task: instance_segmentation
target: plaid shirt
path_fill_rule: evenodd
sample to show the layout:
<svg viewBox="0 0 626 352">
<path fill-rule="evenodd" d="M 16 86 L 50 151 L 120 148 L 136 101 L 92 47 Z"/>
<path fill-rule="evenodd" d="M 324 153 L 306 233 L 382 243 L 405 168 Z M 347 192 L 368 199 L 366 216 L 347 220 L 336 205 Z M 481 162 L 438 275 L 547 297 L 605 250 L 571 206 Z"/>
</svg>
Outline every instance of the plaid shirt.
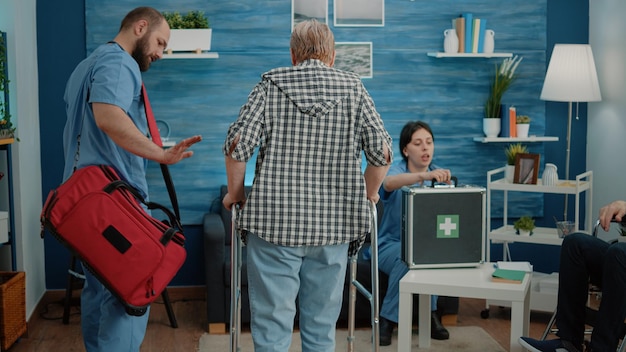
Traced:
<svg viewBox="0 0 626 352">
<path fill-rule="evenodd" d="M 355 254 L 370 231 L 371 217 L 362 170 L 362 150 L 368 163 L 375 166 L 387 165 L 382 145 L 386 145 L 391 154 L 391 139 L 384 126 L 371 98 L 357 75 L 331 68 L 317 60 L 308 60 L 293 67 L 277 68 L 262 75 L 262 79 L 251 92 L 245 105 L 241 108 L 238 119 L 230 126 L 223 149 L 225 155 L 237 135 L 240 140 L 230 156 L 239 161 L 248 161 L 259 146 L 253 185 L 245 206 L 237 220 L 239 229 L 250 232 L 271 243 L 284 246 L 317 246 L 350 243 L 350 255 Z"/>
</svg>

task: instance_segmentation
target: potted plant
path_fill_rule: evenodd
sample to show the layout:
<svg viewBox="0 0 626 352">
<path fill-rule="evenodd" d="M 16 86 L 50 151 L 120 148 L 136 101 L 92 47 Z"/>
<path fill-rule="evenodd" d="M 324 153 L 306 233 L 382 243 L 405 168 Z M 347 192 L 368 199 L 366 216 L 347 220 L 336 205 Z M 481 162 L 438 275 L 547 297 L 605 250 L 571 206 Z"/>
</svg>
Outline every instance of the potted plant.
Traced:
<svg viewBox="0 0 626 352">
<path fill-rule="evenodd" d="M 516 118 L 516 129 L 517 137 L 521 137 L 523 138 L 528 137 L 529 128 L 531 120 L 529 116 L 525 115 L 518 115 Z"/>
<path fill-rule="evenodd" d="M 14 138 L 16 129 L 11 121 L 11 117 L 9 109 L 9 85 L 7 61 L 6 46 L 6 37 L 4 33 L 0 32 L 0 139 L 10 139 Z"/>
<path fill-rule="evenodd" d="M 514 223 L 514 227 L 519 233 L 519 235 L 524 236 L 529 236 L 532 232 L 532 231 L 535 227 L 534 219 L 528 216 L 522 216 L 522 217 L 515 221 Z"/>
<path fill-rule="evenodd" d="M 172 52 L 187 51 L 192 51 L 198 53 L 205 51 L 210 51 L 212 30 L 207 16 L 201 11 L 194 10 L 183 14 L 179 12 L 162 12 L 171 29 L 170 39 L 166 50 L 170 55 Z"/>
<path fill-rule="evenodd" d="M 528 148 L 524 145 L 520 143 L 513 144 L 509 144 L 505 149 L 505 154 L 507 161 L 505 172 L 505 180 L 510 183 L 513 183 L 516 158 L 517 155 L 520 154 L 528 153 Z"/>
<path fill-rule="evenodd" d="M 507 58 L 499 65 L 496 64 L 494 77 L 490 85 L 490 93 L 485 103 L 483 123 L 483 131 L 487 137 L 497 137 L 500 132 L 501 124 L 500 114 L 502 97 L 516 78 L 515 72 L 522 58 L 516 56 L 512 58 Z"/>
</svg>

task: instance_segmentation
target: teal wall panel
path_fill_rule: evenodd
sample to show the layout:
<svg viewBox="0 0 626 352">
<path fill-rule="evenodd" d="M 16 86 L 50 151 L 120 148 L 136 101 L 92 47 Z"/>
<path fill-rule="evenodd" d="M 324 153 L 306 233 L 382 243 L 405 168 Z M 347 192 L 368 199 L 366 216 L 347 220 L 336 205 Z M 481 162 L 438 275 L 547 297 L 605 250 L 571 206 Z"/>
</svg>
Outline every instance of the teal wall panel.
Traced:
<svg viewBox="0 0 626 352">
<path fill-rule="evenodd" d="M 516 105 L 519 112 L 532 116 L 531 134 L 545 135 L 545 105 L 539 98 L 546 63 L 546 0 L 529 2 L 517 0 L 504 2 L 490 0 L 458 1 L 388 1 L 385 5 L 385 27 L 333 27 L 332 0 L 329 4 L 329 22 L 338 42 L 373 42 L 373 78 L 364 79 L 397 149 L 396 140 L 402 127 L 408 120 L 423 119 L 432 125 L 436 138 L 436 164 L 450 168 L 464 184 L 486 185 L 486 171 L 504 165 L 503 144 L 484 144 L 473 142 L 472 137 L 482 136 L 483 101 L 487 98 L 489 83 L 495 67 L 503 59 L 463 58 L 436 59 L 426 56 L 427 52 L 442 50 L 443 30 L 450 27 L 453 18 L 464 12 L 471 12 L 477 17 L 487 19 L 488 27 L 496 32 L 495 51 L 506 51 L 525 57 L 518 70 L 519 78 L 505 96 L 504 102 Z M 220 185 L 226 182 L 221 146 L 228 126 L 236 117 L 248 94 L 263 72 L 277 66 L 290 66 L 289 47 L 291 1 L 176 1 L 157 0 L 149 4 L 162 11 L 182 11 L 199 9 L 208 14 L 213 28 L 212 50 L 219 53 L 219 60 L 163 60 L 154 64 L 144 77 L 156 116 L 170 124 L 172 139 L 178 139 L 198 133 L 203 135 L 203 141 L 194 147 L 194 157 L 171 167 L 180 200 L 184 223 L 197 224 L 218 195 Z M 136 6 L 132 0 L 86 0 L 87 51 L 91 51 L 98 45 L 111 39 L 117 31 L 117 24 L 126 12 Z M 512 211 L 513 216 L 527 214 L 538 216 L 543 215 L 543 199 L 541 195 L 526 196 Z M 151 165 L 149 171 L 151 197 L 158 202 L 167 202 L 167 194 L 161 180 L 157 165 Z M 542 143 L 530 145 L 533 152 L 543 153 Z M 498 195 L 494 199 L 495 215 L 500 213 Z M 248 164 L 248 182 L 252 179 L 253 165 Z"/>
</svg>

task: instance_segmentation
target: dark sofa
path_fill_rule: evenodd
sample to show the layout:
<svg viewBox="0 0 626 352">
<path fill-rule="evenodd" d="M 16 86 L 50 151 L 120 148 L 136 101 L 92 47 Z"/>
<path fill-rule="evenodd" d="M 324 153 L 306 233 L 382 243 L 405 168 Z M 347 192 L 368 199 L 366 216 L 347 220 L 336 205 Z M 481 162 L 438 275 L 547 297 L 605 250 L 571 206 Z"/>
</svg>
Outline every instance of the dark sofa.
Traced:
<svg viewBox="0 0 626 352">
<path fill-rule="evenodd" d="M 203 222 L 205 265 L 207 300 L 207 315 L 209 327 L 209 332 L 224 332 L 224 327 L 230 323 L 230 277 L 231 213 L 221 205 L 221 201 L 226 193 L 227 188 L 224 184 L 221 188 L 220 198 L 215 200 L 210 212 L 204 215 Z M 246 249 L 244 245 L 242 254 L 241 293 L 241 320 L 244 325 L 250 322 L 250 314 L 247 281 Z M 369 301 L 362 295 L 357 293 L 355 313 L 355 320 L 356 326 L 370 326 L 371 313 Z M 371 289 L 370 261 L 363 258 L 363 251 L 371 245 L 367 242 L 359 253 L 357 264 L 357 280 L 363 284 L 367 289 Z M 438 305 L 441 314 L 458 314 L 458 298 L 444 297 L 439 297 Z M 349 264 L 348 267 L 344 290 L 344 300 L 337 326 L 347 326 L 348 318 L 349 274 Z M 380 286 L 380 300 L 384 297 L 387 286 L 387 275 L 381 272 L 379 276 Z M 415 296 L 414 311 L 413 317 L 417 317 L 417 296 Z M 383 209 L 379 206 L 379 219 Z M 250 191 L 248 186 L 246 192 Z"/>
</svg>

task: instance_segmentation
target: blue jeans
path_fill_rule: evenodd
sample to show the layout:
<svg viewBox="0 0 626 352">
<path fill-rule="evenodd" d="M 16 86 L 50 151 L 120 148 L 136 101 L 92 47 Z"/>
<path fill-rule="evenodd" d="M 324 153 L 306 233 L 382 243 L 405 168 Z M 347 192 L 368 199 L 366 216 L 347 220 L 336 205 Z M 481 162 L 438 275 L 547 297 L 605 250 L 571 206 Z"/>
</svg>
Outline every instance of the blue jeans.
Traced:
<svg viewBox="0 0 626 352">
<path fill-rule="evenodd" d="M 595 237 L 580 233 L 575 233 L 565 237 L 562 244 L 560 257 L 559 284 L 556 323 L 559 329 L 558 336 L 563 339 L 570 341 L 578 347 L 582 344 L 584 336 L 585 307 L 588 296 L 588 283 L 601 287 L 602 291 L 602 298 L 591 340 L 591 348 L 595 351 L 613 351 L 617 349 L 620 331 L 623 327 L 626 316 L 626 302 L 624 296 L 626 292 L 626 243 L 616 243 L 611 245 L 604 241 Z"/>
<path fill-rule="evenodd" d="M 251 329 L 255 352 L 287 352 L 291 344 L 297 297 L 299 314 L 299 325 L 303 352 L 335 352 L 335 327 L 342 305 L 344 282 L 346 273 L 348 245 L 287 247 L 271 244 L 248 232 L 247 243 L 248 288 L 251 310 Z"/>
<path fill-rule="evenodd" d="M 83 339 L 87 352 L 138 352 L 146 331 L 149 313 L 149 309 L 144 315 L 139 317 L 128 315 L 124 307 L 115 296 L 98 281 L 84 266 L 85 280 L 81 295 L 81 324 Z"/>
<path fill-rule="evenodd" d="M 409 271 L 407 264 L 401 260 L 401 242 L 387 242 L 383 248 L 379 248 L 379 270 L 385 273 L 389 276 L 387 290 L 381 308 L 380 315 L 386 319 L 397 323 L 399 311 L 399 281 Z M 432 294 L 431 299 L 431 311 L 437 311 L 437 302 L 438 296 Z"/>
</svg>

